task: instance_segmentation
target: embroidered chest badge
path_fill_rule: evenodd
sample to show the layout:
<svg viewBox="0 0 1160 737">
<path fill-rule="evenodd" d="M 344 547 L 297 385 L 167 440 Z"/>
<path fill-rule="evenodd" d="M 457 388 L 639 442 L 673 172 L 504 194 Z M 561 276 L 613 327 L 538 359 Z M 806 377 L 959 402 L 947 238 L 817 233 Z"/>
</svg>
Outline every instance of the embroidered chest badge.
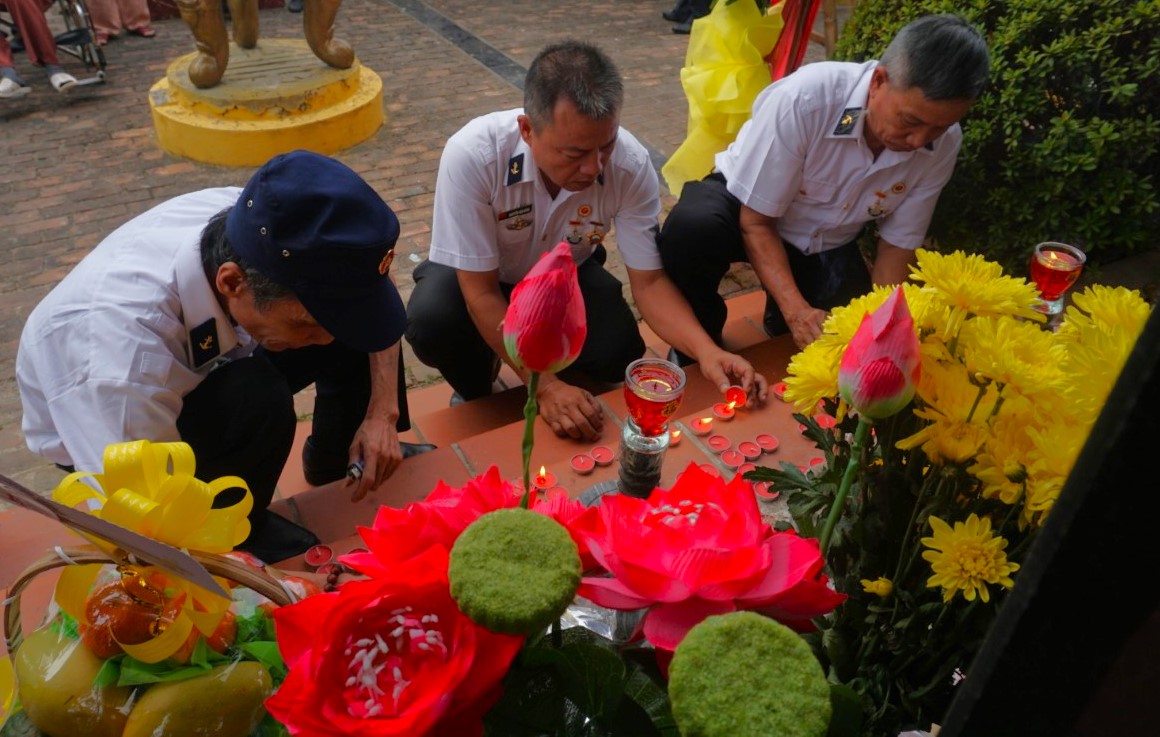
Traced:
<svg viewBox="0 0 1160 737">
<path fill-rule="evenodd" d="M 190 343 L 191 363 L 195 369 L 202 367 L 221 354 L 215 319 L 211 318 L 189 331 Z"/>
</svg>

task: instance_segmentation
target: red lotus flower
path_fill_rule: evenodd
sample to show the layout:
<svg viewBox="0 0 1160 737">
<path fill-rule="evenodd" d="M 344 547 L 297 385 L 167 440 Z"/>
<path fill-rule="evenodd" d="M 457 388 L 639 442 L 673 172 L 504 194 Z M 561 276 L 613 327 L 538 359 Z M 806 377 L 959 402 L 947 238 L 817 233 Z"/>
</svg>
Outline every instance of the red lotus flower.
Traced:
<svg viewBox="0 0 1160 737">
<path fill-rule="evenodd" d="M 290 674 L 266 704 L 267 710 L 293 734 L 315 737 L 358 735 L 365 737 L 461 737 L 483 734 L 482 718 L 502 694 L 499 684 L 525 638 L 493 633 L 475 624 L 459 611 L 449 594 L 447 550 L 437 547 L 397 566 L 384 578 L 345 583 L 337 593 L 315 595 L 274 612 L 277 640 Z"/>
<path fill-rule="evenodd" d="M 424 501 L 409 504 L 403 509 L 381 507 L 372 526 L 359 528 L 359 532 L 369 552 L 344 555 L 339 560 L 365 575 L 375 577 L 386 575 L 396 564 L 414 557 L 433 545 L 450 549 L 460 534 L 480 516 L 494 510 L 518 506 L 522 492 L 517 485 L 502 479 L 498 467 L 492 466 L 485 474 L 471 479 L 461 488 L 452 487 L 440 481 Z M 580 502 L 571 500 L 564 494 L 556 493 L 537 499 L 530 508 L 554 519 L 566 527 L 585 510 Z M 593 566 L 585 544 L 573 535 L 577 543 L 585 570 Z"/>
<path fill-rule="evenodd" d="M 659 650 L 673 650 L 691 628 L 710 615 L 753 608 L 799 630 L 810 630 L 810 619 L 830 611 L 847 597 L 830 589 L 822 572 L 824 563 L 816 541 L 774 531 L 761 519 L 751 485 L 737 476 L 728 484 L 690 464 L 670 491 L 656 489 L 646 501 L 623 495 L 604 496 L 596 514 L 582 516 L 574 525 L 581 537 L 585 538 L 596 561 L 615 577 L 609 578 L 584 577 L 578 594 L 612 609 L 637 609 L 652 606 L 644 621 L 644 636 Z"/>
<path fill-rule="evenodd" d="M 578 357 L 587 334 L 584 305 L 577 278 L 577 268 L 573 261 L 569 244 L 562 242 L 543 256 L 514 288 L 503 324 L 503 336 L 507 352 L 516 364 L 535 372 L 556 373 L 569 365 Z"/>
<path fill-rule="evenodd" d="M 920 376 L 919 342 L 902 288 L 898 287 L 878 309 L 864 316 L 862 322 L 844 351 L 839 370 L 839 389 L 841 396 L 863 416 L 871 420 L 888 418 L 903 409 L 913 398 Z"/>
</svg>

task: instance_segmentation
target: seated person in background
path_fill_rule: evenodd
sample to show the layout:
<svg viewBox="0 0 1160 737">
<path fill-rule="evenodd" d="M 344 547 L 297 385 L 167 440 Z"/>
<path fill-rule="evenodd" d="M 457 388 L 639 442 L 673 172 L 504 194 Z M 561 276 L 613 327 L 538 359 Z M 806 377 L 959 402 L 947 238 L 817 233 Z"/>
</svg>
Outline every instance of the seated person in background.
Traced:
<svg viewBox="0 0 1160 737">
<path fill-rule="evenodd" d="M 956 15 L 923 16 L 902 29 L 877 63 L 822 62 L 810 64 L 765 89 L 756 99 L 752 115 L 729 148 L 716 156 L 716 170 L 702 181 L 686 183 L 657 240 L 665 270 L 687 299 L 705 330 L 719 342 L 727 313 L 717 287 L 732 262 L 749 261 L 767 292 L 764 327 L 771 336 L 790 332 L 800 348 L 819 337 L 826 311 L 870 290 L 872 284 L 900 284 L 923 241 L 940 192 L 952 174 L 962 135 L 958 122 L 986 87 L 990 60 L 984 40 L 974 28 Z M 876 221 L 879 235 L 873 269 L 869 273 L 856 241 L 865 223 Z"/>
<path fill-rule="evenodd" d="M 123 28 L 130 34 L 148 38 L 156 37 L 156 32 L 150 24 L 151 18 L 147 0 L 87 0 L 98 46 L 105 46 L 109 40 L 117 38 Z"/>
<path fill-rule="evenodd" d="M 0 7 L 7 10 L 12 17 L 31 62 L 35 65 L 44 67 L 50 83 L 57 92 L 66 93 L 76 85 L 77 81 L 73 76 L 64 71 L 60 64 L 53 35 L 50 30 L 44 13 L 49 3 L 38 0 L 1 0 Z M 0 33 L 0 99 L 20 97 L 29 93 L 31 89 L 15 70 L 11 47 L 5 37 Z"/>
<path fill-rule="evenodd" d="M 659 208 L 657 177 L 644 146 L 618 125 L 624 86 L 612 61 L 596 47 L 572 41 L 546 47 L 534 60 L 527 73 L 524 108 L 494 113 L 472 120 L 447 142 L 437 177 L 430 256 L 414 270 L 415 287 L 408 305 L 407 337 L 420 361 L 438 369 L 461 397 L 469 400 L 490 394 L 502 359 L 509 362 L 500 328 L 512 289 L 542 255 L 563 240 L 571 243 L 589 327 L 586 342 L 573 368 L 601 382 L 622 382 L 626 365 L 644 354 L 644 345 L 618 279 L 603 268 L 606 252 L 602 243 L 613 222 L 634 298 L 643 316 L 661 338 L 700 361 L 703 374 L 716 385 L 740 384 L 764 401 L 767 386 L 746 360 L 716 347 L 663 271 L 654 241 Z M 602 434 L 602 409 L 591 394 L 556 377 L 543 376 L 538 389 L 539 413 L 557 435 L 593 440 Z"/>
<path fill-rule="evenodd" d="M 366 467 L 361 479 L 346 484 L 356 501 L 391 475 L 404 455 L 396 431 L 409 427 L 398 347 L 406 320 L 402 302 L 387 272 L 400 226 L 394 214 L 373 189 L 345 164 L 317 154 L 298 151 L 272 158 L 244 188 L 207 189 L 174 198 L 127 222 L 102 241 L 30 314 L 19 344 L 16 372 L 23 408 L 23 432 L 30 449 L 65 468 L 101 472 L 105 446 L 131 440 L 184 441 L 195 451 L 198 478 L 208 480 L 230 474 L 244 478 L 254 496 L 251 537 L 240 547 L 271 563 L 298 554 L 317 542 L 313 534 L 266 510 L 291 448 L 297 422 L 292 395 L 314 382 L 317 390 L 312 429 L 302 456 L 307 480 L 316 485 L 344 478 L 348 463 L 361 457 Z"/>
</svg>

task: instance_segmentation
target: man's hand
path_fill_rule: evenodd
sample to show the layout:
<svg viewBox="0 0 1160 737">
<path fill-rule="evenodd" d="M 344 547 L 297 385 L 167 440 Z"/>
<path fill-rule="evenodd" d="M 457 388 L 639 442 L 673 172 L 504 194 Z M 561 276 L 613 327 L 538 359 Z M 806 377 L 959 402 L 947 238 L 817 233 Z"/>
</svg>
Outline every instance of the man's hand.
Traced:
<svg viewBox="0 0 1160 737">
<path fill-rule="evenodd" d="M 822 326 L 829 313 L 824 311 L 807 305 L 807 307 L 791 314 L 783 314 L 790 330 L 795 343 L 799 349 L 804 349 L 822 334 Z"/>
<path fill-rule="evenodd" d="M 537 398 L 540 416 L 558 436 L 594 441 L 600 438 L 603 426 L 603 414 L 601 406 L 590 393 L 558 379 L 554 379 L 540 387 Z M 541 377 L 542 382 L 548 377 Z"/>
<path fill-rule="evenodd" d="M 748 398 L 746 406 L 750 407 L 763 405 L 768 397 L 768 388 L 766 379 L 754 370 L 753 366 L 742 357 L 724 350 L 719 349 L 698 362 L 703 375 L 723 392 L 733 385 L 740 386 L 746 393 Z"/>
<path fill-rule="evenodd" d="M 376 417 L 369 417 L 363 421 L 356 433 L 350 449 L 350 459 L 352 463 L 361 458 L 364 464 L 363 474 L 359 480 L 353 480 L 348 477 L 344 483 L 344 488 L 351 490 L 351 502 L 357 502 L 364 498 L 368 492 L 378 487 L 390 477 L 402 461 L 402 453 L 396 428 L 394 422 Z"/>
</svg>

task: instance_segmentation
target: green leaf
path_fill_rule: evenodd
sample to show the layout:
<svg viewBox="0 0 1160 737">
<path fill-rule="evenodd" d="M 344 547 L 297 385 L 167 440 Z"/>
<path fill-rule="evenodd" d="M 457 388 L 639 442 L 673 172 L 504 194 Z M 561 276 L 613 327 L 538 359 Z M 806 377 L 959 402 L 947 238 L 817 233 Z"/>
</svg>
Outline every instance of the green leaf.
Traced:
<svg viewBox="0 0 1160 737">
<path fill-rule="evenodd" d="M 863 707 L 861 697 L 851 688 L 844 685 L 830 683 L 830 695 L 832 714 L 826 737 L 860 737 L 863 719 Z"/>
</svg>

